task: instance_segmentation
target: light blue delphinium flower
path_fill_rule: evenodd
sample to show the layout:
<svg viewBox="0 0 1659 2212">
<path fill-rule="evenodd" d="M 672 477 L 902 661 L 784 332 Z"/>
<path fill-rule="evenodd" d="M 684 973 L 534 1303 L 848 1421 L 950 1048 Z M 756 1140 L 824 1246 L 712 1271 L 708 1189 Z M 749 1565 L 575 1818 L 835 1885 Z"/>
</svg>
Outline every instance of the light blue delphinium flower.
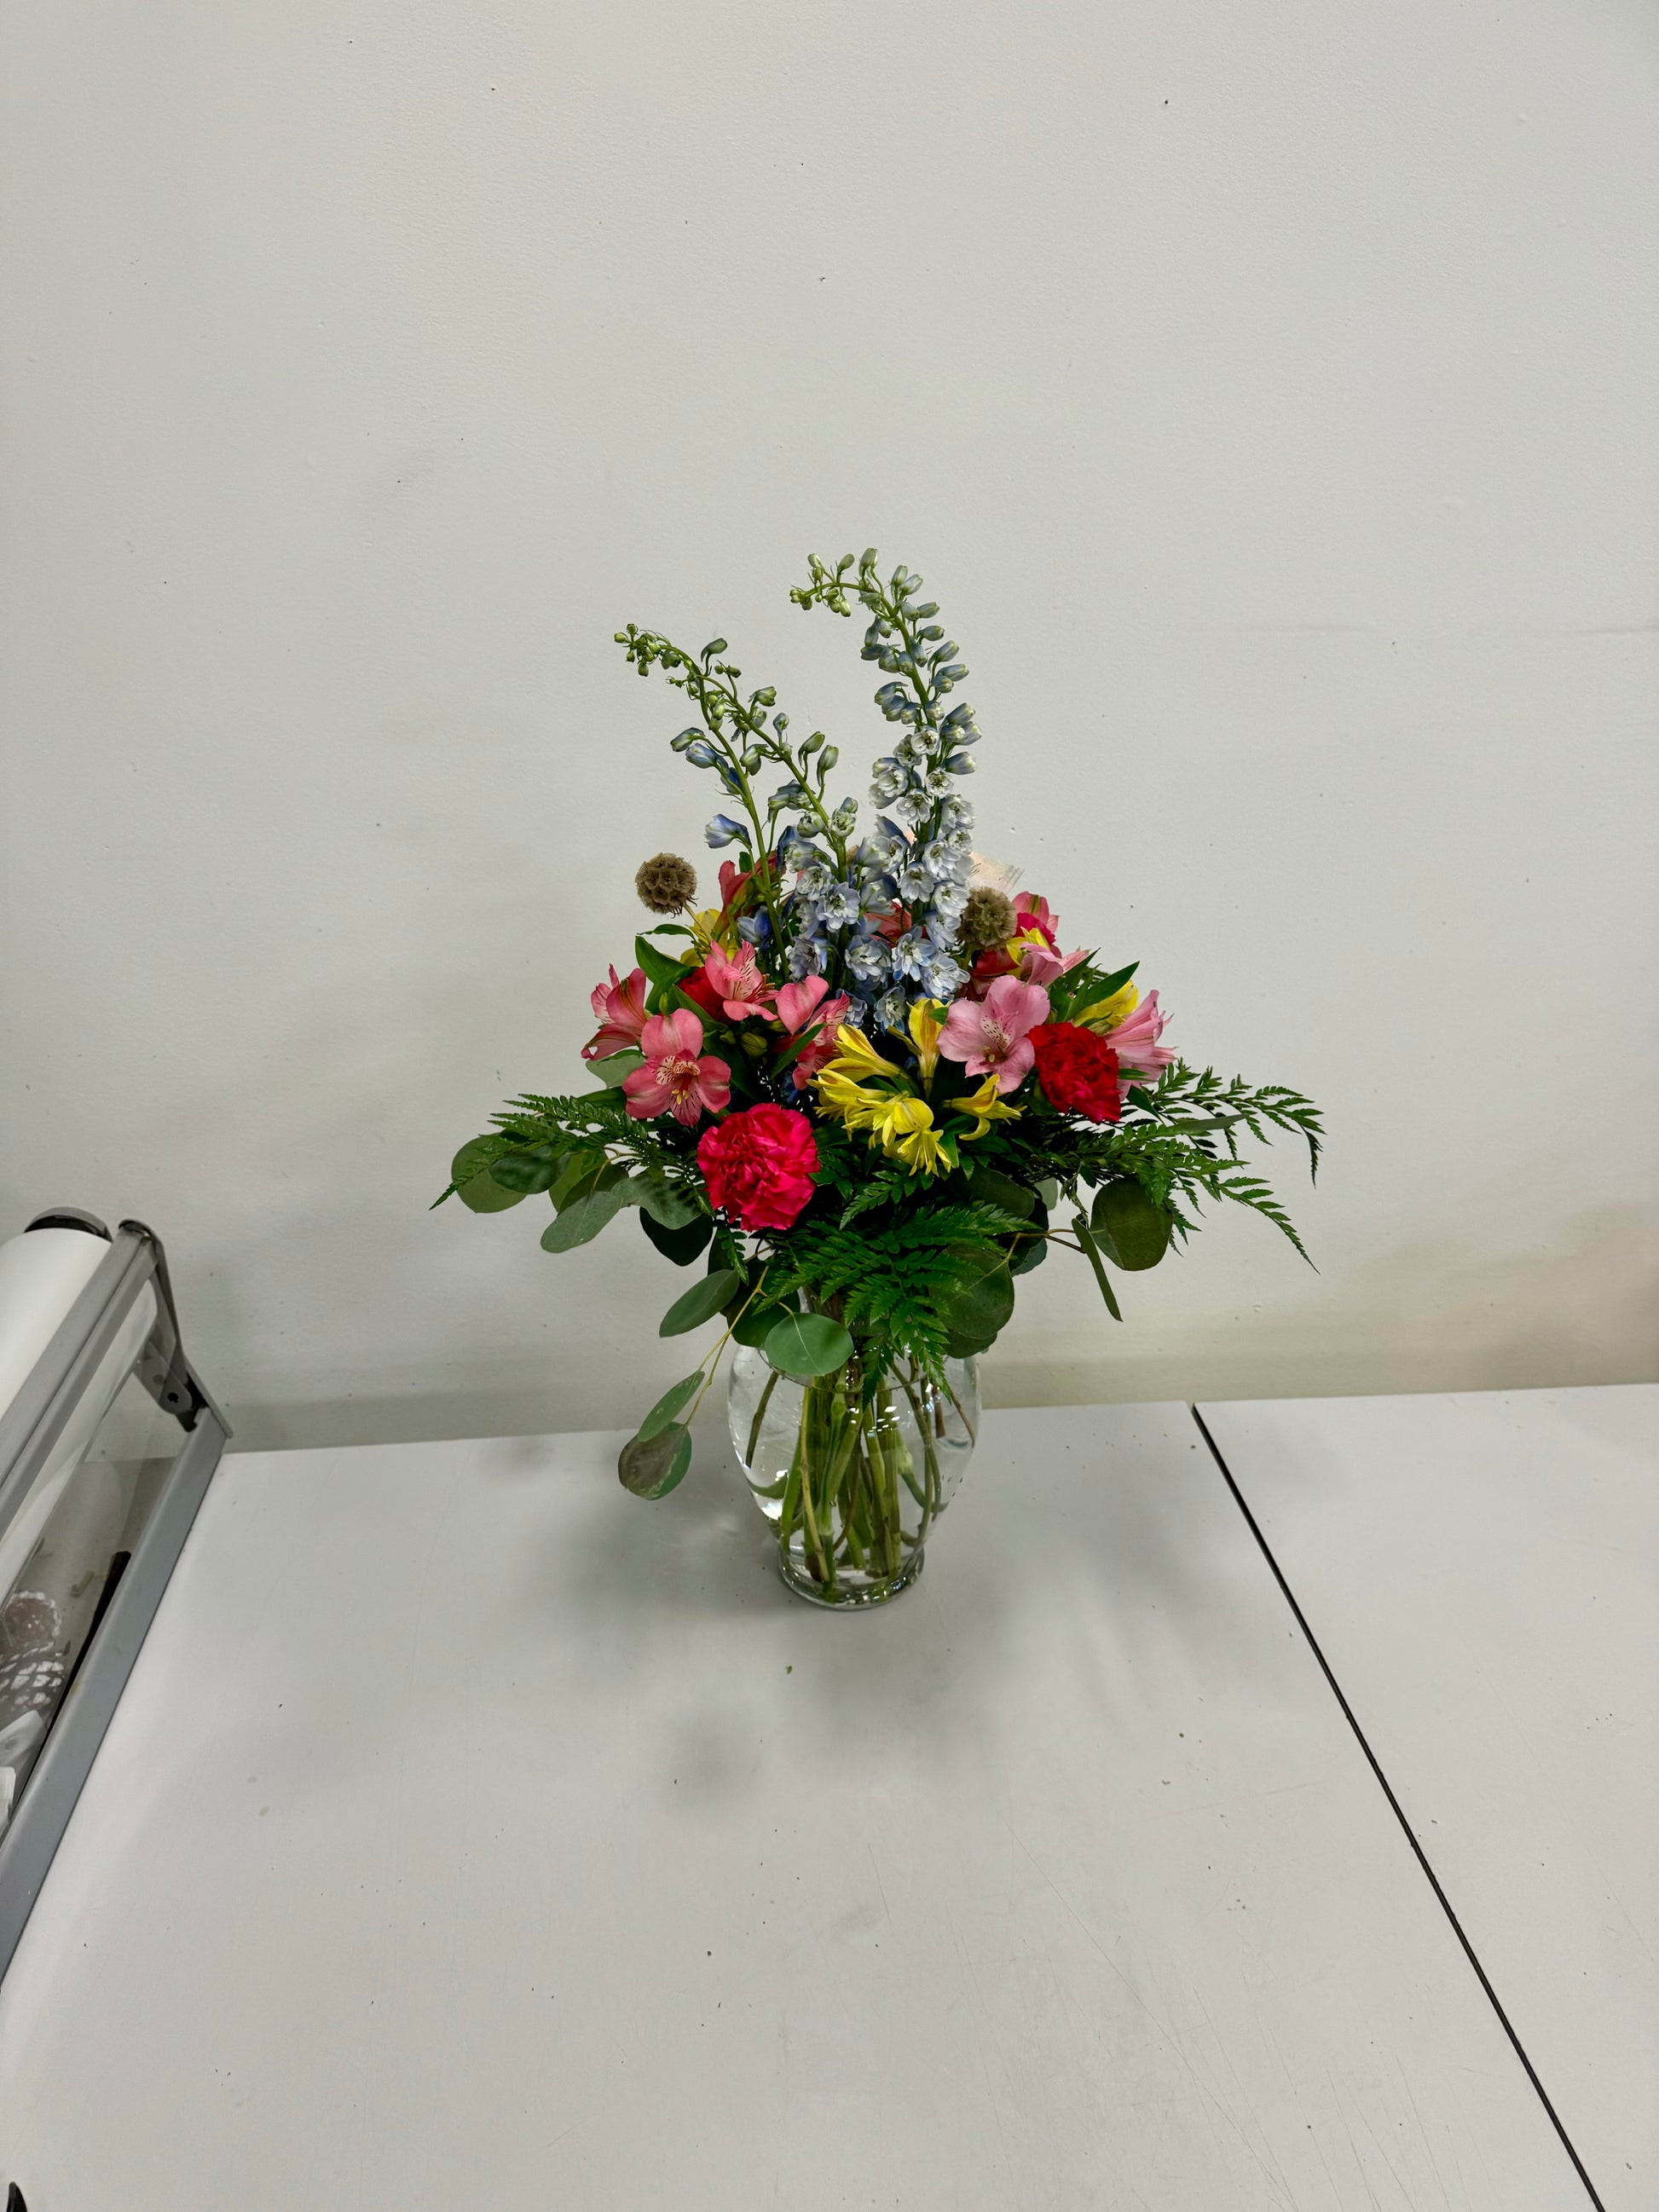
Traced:
<svg viewBox="0 0 1659 2212">
<path fill-rule="evenodd" d="M 892 968 L 896 975 L 907 980 L 923 981 L 930 967 L 938 957 L 937 949 L 931 942 L 925 928 L 914 927 L 901 936 L 892 948 Z"/>
<path fill-rule="evenodd" d="M 902 989 L 894 988 L 884 994 L 877 1003 L 875 1010 L 877 1018 L 884 1028 L 896 1031 L 903 1031 L 908 1019 L 908 1001 Z"/>
<path fill-rule="evenodd" d="M 738 840 L 747 841 L 750 834 L 748 825 L 738 823 L 722 814 L 718 814 L 710 820 L 705 830 L 706 841 L 710 848 L 718 849 Z"/>
<path fill-rule="evenodd" d="M 891 953 L 884 939 L 873 934 L 860 934 L 850 942 L 847 949 L 846 960 L 849 978 L 860 988 L 872 991 L 885 984 L 891 972 Z"/>
<path fill-rule="evenodd" d="M 857 886 L 849 881 L 832 880 L 817 895 L 816 904 L 823 922 L 832 930 L 848 927 L 859 919 L 860 901 Z"/>
</svg>

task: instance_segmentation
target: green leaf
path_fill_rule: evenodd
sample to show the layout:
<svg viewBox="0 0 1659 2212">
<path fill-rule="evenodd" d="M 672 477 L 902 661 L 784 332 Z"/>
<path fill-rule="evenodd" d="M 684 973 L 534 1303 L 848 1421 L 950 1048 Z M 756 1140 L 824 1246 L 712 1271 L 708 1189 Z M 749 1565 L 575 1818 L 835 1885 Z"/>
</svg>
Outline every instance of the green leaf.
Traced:
<svg viewBox="0 0 1659 2212">
<path fill-rule="evenodd" d="M 1037 1187 L 1037 1194 L 1045 1208 L 1050 1212 L 1059 1204 L 1060 1190 L 1058 1182 L 1051 1178 L 1042 1181 Z"/>
<path fill-rule="evenodd" d="M 714 1224 L 708 1216 L 697 1216 L 684 1228 L 665 1229 L 642 1205 L 640 1214 L 641 1224 L 653 1245 L 675 1265 L 683 1267 L 690 1265 L 711 1240 Z"/>
<path fill-rule="evenodd" d="M 1020 1218 L 1029 1218 L 1036 1212 L 1037 1197 L 1030 1189 L 986 1166 L 975 1166 L 970 1174 L 970 1188 L 974 1198 L 1000 1207 L 1002 1211 Z"/>
<path fill-rule="evenodd" d="M 549 1144 L 507 1152 L 493 1161 L 489 1170 L 491 1178 L 504 1189 L 522 1195 L 549 1190 L 556 1178 L 565 1155 L 563 1149 Z"/>
<path fill-rule="evenodd" d="M 459 1151 L 452 1164 L 452 1180 L 463 1203 L 474 1212 L 487 1213 L 506 1209 L 520 1202 L 525 1193 L 502 1188 L 489 1173 L 489 1160 L 498 1140 L 486 1137 L 471 1140 Z"/>
<path fill-rule="evenodd" d="M 678 984 L 687 971 L 685 963 L 651 943 L 647 936 L 639 935 L 635 941 L 637 963 L 652 983 L 666 987 Z"/>
<path fill-rule="evenodd" d="M 706 1218 L 694 1194 L 684 1187 L 670 1184 L 663 1175 L 653 1172 L 642 1178 L 639 1202 L 644 1210 L 665 1229 L 679 1230 Z"/>
<path fill-rule="evenodd" d="M 572 1249 L 595 1238 L 623 1207 L 624 1194 L 621 1183 L 591 1191 L 568 1203 L 544 1232 L 540 1240 L 542 1249 L 553 1253 Z"/>
<path fill-rule="evenodd" d="M 794 1309 L 785 1303 L 767 1298 L 750 1304 L 732 1322 L 733 1339 L 740 1345 L 757 1348 L 764 1345 L 773 1328 Z"/>
<path fill-rule="evenodd" d="M 659 1400 L 640 1425 L 636 1440 L 641 1443 L 649 1441 L 667 1428 L 694 1395 L 703 1382 L 704 1371 L 702 1367 L 677 1383 Z"/>
<path fill-rule="evenodd" d="M 1080 1212 L 1073 1216 L 1073 1228 L 1088 1259 L 1109 1313 L 1121 1323 L 1122 1316 L 1105 1270 L 1097 1243 L 1086 1220 Z"/>
<path fill-rule="evenodd" d="M 635 1048 L 628 1048 L 613 1054 L 588 1063 L 589 1072 L 599 1079 L 600 1084 L 607 1088 L 619 1088 L 627 1076 L 645 1064 L 643 1054 Z"/>
<path fill-rule="evenodd" d="M 602 1150 L 577 1150 L 567 1156 L 564 1164 L 550 1189 L 550 1202 L 556 1212 L 567 1206 L 582 1185 L 594 1183 L 605 1163 L 605 1155 Z"/>
<path fill-rule="evenodd" d="M 659 1323 L 659 1335 L 665 1337 L 686 1333 L 713 1318 L 742 1281 L 734 1270 L 721 1269 L 705 1277 L 674 1303 Z"/>
<path fill-rule="evenodd" d="M 1031 1272 L 1047 1259 L 1048 1249 L 1047 1240 L 1042 1237 L 1033 1237 L 1028 1241 L 1017 1243 L 1008 1267 L 1011 1277 L 1018 1278 Z"/>
<path fill-rule="evenodd" d="M 854 1341 L 845 1328 L 826 1315 L 793 1313 L 778 1322 L 768 1334 L 764 1348 L 769 1364 L 776 1370 L 803 1379 L 833 1372 L 846 1364 L 854 1352 Z"/>
<path fill-rule="evenodd" d="M 963 1358 L 988 1350 L 1014 1311 L 1015 1293 L 1010 1269 L 1000 1252 L 994 1262 L 963 1286 L 945 1309 L 945 1316 L 949 1333 L 946 1348 L 950 1357 Z"/>
<path fill-rule="evenodd" d="M 690 1467 L 692 1448 L 690 1432 L 684 1425 L 674 1424 L 647 1439 L 636 1435 L 623 1448 L 618 1461 L 618 1475 L 623 1487 L 637 1497 L 650 1500 L 659 1499 L 677 1486 Z"/>
<path fill-rule="evenodd" d="M 1127 1178 L 1109 1183 L 1097 1193 L 1091 1211 L 1090 1228 L 1104 1254 L 1126 1272 L 1143 1271 L 1157 1265 L 1169 1248 L 1171 1224 L 1168 1212 L 1156 1204 L 1137 1181 Z"/>
</svg>

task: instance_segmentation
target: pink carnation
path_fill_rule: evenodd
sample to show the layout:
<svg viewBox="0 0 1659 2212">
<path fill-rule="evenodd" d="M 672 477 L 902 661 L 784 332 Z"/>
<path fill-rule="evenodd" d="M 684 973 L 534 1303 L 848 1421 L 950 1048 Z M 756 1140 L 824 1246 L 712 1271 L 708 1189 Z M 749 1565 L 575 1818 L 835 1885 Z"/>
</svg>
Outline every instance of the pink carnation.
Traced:
<svg viewBox="0 0 1659 2212">
<path fill-rule="evenodd" d="M 698 1164 L 705 1178 L 712 1206 L 738 1219 L 744 1231 L 791 1228 L 811 1199 L 817 1156 L 816 1139 L 805 1114 L 764 1103 L 726 1117 L 705 1132 L 697 1147 Z"/>
</svg>

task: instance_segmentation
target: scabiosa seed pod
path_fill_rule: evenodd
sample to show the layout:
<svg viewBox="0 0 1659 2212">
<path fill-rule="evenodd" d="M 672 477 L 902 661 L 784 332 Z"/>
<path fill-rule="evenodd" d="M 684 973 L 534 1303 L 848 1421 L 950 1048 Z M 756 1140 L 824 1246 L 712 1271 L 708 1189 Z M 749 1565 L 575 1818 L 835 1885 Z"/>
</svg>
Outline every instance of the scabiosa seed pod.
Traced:
<svg viewBox="0 0 1659 2212">
<path fill-rule="evenodd" d="M 635 875 L 635 889 L 643 905 L 650 911 L 664 914 L 678 913 L 690 907 L 696 896 L 697 880 L 693 865 L 678 855 L 663 852 L 642 863 Z"/>
<path fill-rule="evenodd" d="M 1017 921 L 1012 903 L 1003 892 L 987 885 L 970 890 L 962 915 L 959 939 L 965 950 L 976 952 L 1002 943 L 1013 934 Z"/>
</svg>

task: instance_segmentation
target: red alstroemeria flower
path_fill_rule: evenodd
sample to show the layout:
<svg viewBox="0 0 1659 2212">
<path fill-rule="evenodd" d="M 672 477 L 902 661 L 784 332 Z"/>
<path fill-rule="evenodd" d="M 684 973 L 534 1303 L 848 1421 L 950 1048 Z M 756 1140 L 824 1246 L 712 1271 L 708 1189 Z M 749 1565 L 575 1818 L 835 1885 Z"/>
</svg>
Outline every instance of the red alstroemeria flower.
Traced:
<svg viewBox="0 0 1659 2212">
<path fill-rule="evenodd" d="M 731 1077 L 726 1064 L 715 1056 L 700 1056 L 704 1026 L 697 1015 L 684 1008 L 646 1020 L 641 1041 L 646 1064 L 625 1077 L 623 1086 L 630 1117 L 653 1118 L 669 1112 L 687 1127 L 696 1123 L 704 1113 L 720 1114 L 729 1103 Z"/>
<path fill-rule="evenodd" d="M 698 1164 L 705 1178 L 712 1206 L 738 1220 L 744 1231 L 791 1228 L 811 1199 L 817 1156 L 816 1139 L 806 1114 L 769 1103 L 727 1116 L 704 1133 L 697 1147 Z"/>
<path fill-rule="evenodd" d="M 1030 1031 L 1030 1042 L 1035 1052 L 1038 1083 L 1045 1096 L 1060 1111 L 1076 1114 L 1096 1122 L 1119 1121 L 1121 1110 L 1119 1060 L 1115 1051 L 1094 1033 L 1067 1022 L 1046 1023 Z"/>
<path fill-rule="evenodd" d="M 619 980 L 613 964 L 609 970 L 609 984 L 596 985 L 591 995 L 592 1011 L 602 1024 L 597 1035 L 581 1048 L 581 1056 L 586 1060 L 606 1057 L 639 1044 L 646 1018 L 647 979 L 641 969 L 635 968 L 625 981 Z"/>
</svg>

